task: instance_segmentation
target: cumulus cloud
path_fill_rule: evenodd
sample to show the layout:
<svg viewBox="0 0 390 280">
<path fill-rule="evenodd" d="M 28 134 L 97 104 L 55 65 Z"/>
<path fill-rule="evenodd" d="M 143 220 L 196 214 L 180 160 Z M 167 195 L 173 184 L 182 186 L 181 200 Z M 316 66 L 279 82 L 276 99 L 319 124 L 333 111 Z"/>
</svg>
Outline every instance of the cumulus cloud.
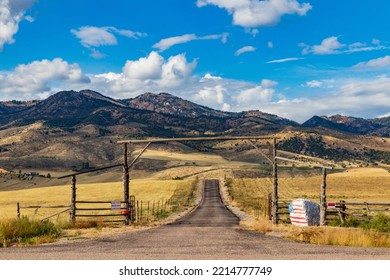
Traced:
<svg viewBox="0 0 390 280">
<path fill-rule="evenodd" d="M 64 86 L 68 87 L 69 86 L 76 87 L 81 84 L 85 84 L 90 82 L 89 78 L 83 74 L 81 69 L 78 64 L 70 64 L 60 58 L 56 58 L 52 60 L 47 60 L 35 61 L 29 64 L 21 64 L 11 71 L 7 73 L 0 74 L 0 91 L 6 96 L 2 99 L 33 99 L 45 97 L 58 87 Z"/>
<path fill-rule="evenodd" d="M 341 50 L 345 45 L 346 44 L 341 44 L 336 36 L 332 36 L 328 38 L 327 38 L 322 41 L 320 45 L 309 46 L 302 44 L 300 45 L 304 47 L 302 54 L 311 54 L 309 53 L 318 54 L 334 54 L 340 52 L 340 48 Z"/>
<path fill-rule="evenodd" d="M 205 74 L 200 80 L 200 82 L 205 82 L 209 80 L 222 80 L 222 77 L 217 76 L 213 76 L 209 73 Z"/>
<path fill-rule="evenodd" d="M 164 59 L 161 55 L 153 51 L 146 57 L 142 57 L 137 60 L 128 60 L 125 64 L 121 73 L 105 73 L 91 76 L 93 84 L 103 93 L 114 95 L 121 98 L 128 97 L 133 97 L 148 91 L 152 92 L 159 91 L 157 92 L 174 90 L 187 84 L 188 80 L 192 77 L 193 71 L 197 65 L 197 61 L 188 62 L 184 53 Z"/>
<path fill-rule="evenodd" d="M 263 79 L 260 84 L 212 76 L 213 75 L 207 74 L 199 80 L 194 79 L 188 86 L 187 89 L 181 92 L 182 97 L 189 99 L 202 105 L 225 111 L 229 110 L 233 111 L 254 110 L 259 110 L 264 102 L 270 102 L 272 99 L 275 91 L 274 87 L 279 83 L 268 79 Z"/>
<path fill-rule="evenodd" d="M 146 36 L 146 33 L 136 32 L 129 30 L 125 30 L 110 26 L 101 27 L 89 26 L 83 26 L 79 28 L 70 30 L 75 36 L 79 39 L 81 44 L 85 47 L 91 50 L 91 56 L 95 58 L 101 58 L 105 56 L 95 48 L 96 47 L 118 45 L 117 35 L 135 39 L 138 39 Z"/>
<path fill-rule="evenodd" d="M 385 57 L 374 59 L 371 60 L 367 62 L 362 62 L 355 65 L 354 67 L 358 69 L 363 69 L 372 68 L 370 69 L 382 68 L 390 66 L 390 56 L 385 56 Z"/>
<path fill-rule="evenodd" d="M 236 51 L 235 54 L 237 56 L 239 56 L 244 53 L 248 52 L 252 52 L 256 51 L 256 48 L 252 46 L 245 46 L 241 48 Z"/>
<path fill-rule="evenodd" d="M 234 1 L 228 0 L 197 0 L 197 7 L 203 7 L 207 5 L 213 5 L 226 10 L 233 16 L 233 24 L 247 28 L 254 28 L 264 26 L 271 26 L 278 23 L 283 15 L 288 14 L 296 14 L 303 17 L 313 7 L 308 3 L 304 3 L 300 4 L 297 0 L 269 0 L 265 1 L 255 0 L 238 0 Z"/>
<path fill-rule="evenodd" d="M 33 19 L 31 16 L 25 15 L 27 9 L 28 9 L 34 4 L 35 0 L 0 0 L 0 51 L 2 51 L 5 44 L 13 44 L 15 41 L 13 37 L 18 31 L 19 27 L 19 23 L 23 20 L 26 20 L 32 23 Z"/>
<path fill-rule="evenodd" d="M 278 83 L 271 80 L 266 79 L 262 80 L 260 85 L 254 86 L 246 89 L 242 89 L 239 93 L 232 98 L 236 103 L 235 105 L 236 109 L 243 110 L 248 110 L 257 109 L 261 108 L 262 104 L 271 102 L 272 99 L 275 92 L 274 85 L 275 87 Z"/>
<path fill-rule="evenodd" d="M 194 101 L 198 102 L 198 103 L 207 105 L 207 106 L 216 108 L 220 109 L 229 107 L 230 108 L 229 104 L 225 103 L 225 96 L 227 89 L 223 87 L 224 86 L 220 84 L 213 87 L 205 87 L 199 90 L 199 91 L 194 97 Z"/>
<path fill-rule="evenodd" d="M 198 40 L 219 40 L 219 39 L 224 43 L 226 43 L 228 35 L 227 33 L 221 33 L 223 34 L 210 35 L 202 36 L 198 36 L 195 34 L 187 34 L 179 36 L 171 37 L 160 40 L 159 42 L 153 45 L 153 48 L 157 49 L 162 52 L 176 45 L 185 43 Z"/>
<path fill-rule="evenodd" d="M 337 86 L 332 88 L 331 91 L 325 92 L 321 95 L 316 95 L 311 97 L 295 98 L 283 98 L 274 102 L 264 103 L 262 107 L 264 111 L 272 113 L 301 122 L 305 121 L 314 115 L 328 115 L 341 114 L 349 116 L 357 116 L 369 118 L 377 117 L 388 113 L 390 109 L 390 77 L 383 76 L 372 79 L 361 80 L 357 79 L 351 80 L 342 80 L 337 81 Z"/>
<path fill-rule="evenodd" d="M 21 100 L 43 98 L 59 90 L 68 89 L 80 90 L 86 88 L 90 88 L 114 98 L 125 98 L 134 97 L 145 92 L 168 92 L 200 104 L 221 110 L 230 111 L 257 110 L 282 116 L 302 123 L 314 115 L 327 115 L 340 114 L 365 117 L 371 117 L 384 116 L 390 112 L 390 78 L 386 76 L 380 76 L 373 78 L 363 78 L 346 79 L 341 77 L 327 80 L 311 80 L 302 86 L 314 88 L 321 87 L 321 91 L 315 94 L 292 98 L 278 90 L 278 82 L 270 79 L 263 79 L 258 83 L 249 82 L 226 78 L 208 73 L 200 77 L 194 74 L 197 61 L 187 61 L 185 54 L 181 54 L 165 58 L 156 52 L 152 52 L 148 55 L 135 60 L 128 60 L 124 65 L 121 71 L 96 74 L 84 74 L 78 64 L 71 64 L 60 58 L 49 60 L 35 61 L 29 64 L 21 64 L 9 72 L 0 72 L 0 84 L 1 100 L 16 99 Z"/>
</svg>

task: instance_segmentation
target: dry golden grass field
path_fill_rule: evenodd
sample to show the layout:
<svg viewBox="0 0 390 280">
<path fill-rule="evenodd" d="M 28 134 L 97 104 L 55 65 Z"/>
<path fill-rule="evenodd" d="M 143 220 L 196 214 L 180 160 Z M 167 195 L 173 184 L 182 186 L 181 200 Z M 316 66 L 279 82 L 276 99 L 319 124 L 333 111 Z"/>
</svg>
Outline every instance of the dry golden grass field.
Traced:
<svg viewBox="0 0 390 280">
<path fill-rule="evenodd" d="M 61 205 L 70 205 L 71 197 L 71 189 L 70 185 L 59 186 L 0 192 L 0 219 L 7 218 L 16 217 L 16 203 L 18 202 L 22 205 L 46 206 Z M 149 201 L 161 201 L 170 199 L 177 191 L 186 192 L 190 192 L 192 186 L 193 180 L 155 180 L 137 179 L 131 181 L 130 188 L 130 194 L 135 196 L 137 200 Z M 77 200 L 89 200 L 119 201 L 123 200 L 123 187 L 122 182 L 113 182 L 111 183 L 105 183 L 77 184 Z M 39 209 L 35 216 L 37 218 L 42 218 L 54 212 L 59 211 L 56 209 Z M 21 213 L 33 218 L 35 209 L 22 209 Z M 92 204 L 91 207 L 99 207 L 99 205 Z"/>
<path fill-rule="evenodd" d="M 361 202 L 390 202 L 390 173 L 384 169 L 378 168 L 357 168 L 355 169 L 350 169 L 346 172 L 330 174 L 327 177 L 327 195 L 328 201 L 334 200 L 335 201 L 343 200 Z M 307 198 L 315 201 L 319 201 L 320 189 L 323 177 L 319 176 L 287 178 L 279 178 L 279 195 L 281 200 L 290 200 L 296 198 Z M 272 180 L 269 178 L 257 178 L 253 179 L 246 178 L 242 179 L 233 179 L 233 195 L 237 198 L 242 196 L 248 198 L 261 198 L 265 197 L 272 192 Z"/>
</svg>

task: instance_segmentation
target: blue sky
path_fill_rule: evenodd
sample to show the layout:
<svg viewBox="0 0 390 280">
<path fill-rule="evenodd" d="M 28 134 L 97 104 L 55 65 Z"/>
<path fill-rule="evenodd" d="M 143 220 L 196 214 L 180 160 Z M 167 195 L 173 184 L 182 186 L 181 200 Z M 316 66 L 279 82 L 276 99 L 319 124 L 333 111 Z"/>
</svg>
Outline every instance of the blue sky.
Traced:
<svg viewBox="0 0 390 280">
<path fill-rule="evenodd" d="M 82 0 L 0 0 L 0 100 L 18 100 L 43 99 L 60 90 L 92 89 L 114 98 L 131 98 L 146 92 L 167 92 L 212 108 L 230 111 L 259 110 L 302 122 L 314 115 L 328 115 L 339 114 L 370 118 L 390 116 L 390 20 L 388 14 L 390 4 L 388 0 L 365 1 L 361 0 L 305 0 L 166 0 L 162 1 L 142 0 Z"/>
</svg>

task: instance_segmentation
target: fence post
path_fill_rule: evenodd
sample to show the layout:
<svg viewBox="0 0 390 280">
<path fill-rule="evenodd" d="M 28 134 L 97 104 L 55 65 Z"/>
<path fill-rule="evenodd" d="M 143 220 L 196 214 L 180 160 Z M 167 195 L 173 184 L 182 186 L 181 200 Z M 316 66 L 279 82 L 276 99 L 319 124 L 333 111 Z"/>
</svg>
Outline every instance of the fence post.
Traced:
<svg viewBox="0 0 390 280">
<path fill-rule="evenodd" d="M 75 224 L 76 218 L 76 189 L 77 191 L 76 184 L 76 175 L 73 175 L 72 178 L 72 194 L 71 201 L 70 218 L 70 222 L 73 226 Z"/>
<path fill-rule="evenodd" d="M 268 196 L 267 215 L 269 220 L 272 220 L 272 193 L 269 193 Z"/>
<path fill-rule="evenodd" d="M 20 205 L 18 201 L 17 204 L 17 218 L 20 219 Z"/>
<path fill-rule="evenodd" d="M 130 211 L 129 199 L 129 179 L 130 181 L 128 162 L 128 156 L 127 143 L 124 143 L 123 163 L 123 179 L 124 197 L 125 209 L 128 211 Z M 125 220 L 125 225 L 129 225 L 130 216 L 131 215 L 127 214 L 125 216 L 124 214 Z"/>
<path fill-rule="evenodd" d="M 345 223 L 346 215 L 346 205 L 344 200 L 340 201 L 340 206 L 339 215 L 341 223 L 343 224 Z"/>
<path fill-rule="evenodd" d="M 276 148 L 276 140 L 274 137 L 273 142 L 273 184 L 272 203 L 272 223 L 274 224 L 278 224 L 278 183 L 277 166 L 277 162 L 276 155 L 277 157 Z"/>
<path fill-rule="evenodd" d="M 326 195 L 326 180 L 327 172 L 326 168 L 322 168 L 322 183 L 321 187 L 320 204 L 320 226 L 322 226 L 326 225 L 326 212 L 327 208 Z"/>
</svg>

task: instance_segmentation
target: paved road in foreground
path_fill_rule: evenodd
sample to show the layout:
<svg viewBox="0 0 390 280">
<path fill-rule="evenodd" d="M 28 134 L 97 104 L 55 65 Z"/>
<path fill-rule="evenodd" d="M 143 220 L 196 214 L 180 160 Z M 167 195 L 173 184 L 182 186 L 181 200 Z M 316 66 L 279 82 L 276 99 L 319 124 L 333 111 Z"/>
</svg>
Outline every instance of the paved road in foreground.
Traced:
<svg viewBox="0 0 390 280">
<path fill-rule="evenodd" d="M 357 248 L 337 246 L 323 246 L 298 243 L 245 230 L 239 229 L 239 219 L 228 210 L 222 203 L 219 192 L 219 182 L 215 180 L 207 180 L 205 184 L 203 201 L 197 209 L 186 217 L 172 224 L 141 231 L 124 233 L 89 241 L 85 241 L 20 248 L 12 248 L 0 249 L 0 259 L 390 259 L 390 249 L 378 248 Z"/>
</svg>

